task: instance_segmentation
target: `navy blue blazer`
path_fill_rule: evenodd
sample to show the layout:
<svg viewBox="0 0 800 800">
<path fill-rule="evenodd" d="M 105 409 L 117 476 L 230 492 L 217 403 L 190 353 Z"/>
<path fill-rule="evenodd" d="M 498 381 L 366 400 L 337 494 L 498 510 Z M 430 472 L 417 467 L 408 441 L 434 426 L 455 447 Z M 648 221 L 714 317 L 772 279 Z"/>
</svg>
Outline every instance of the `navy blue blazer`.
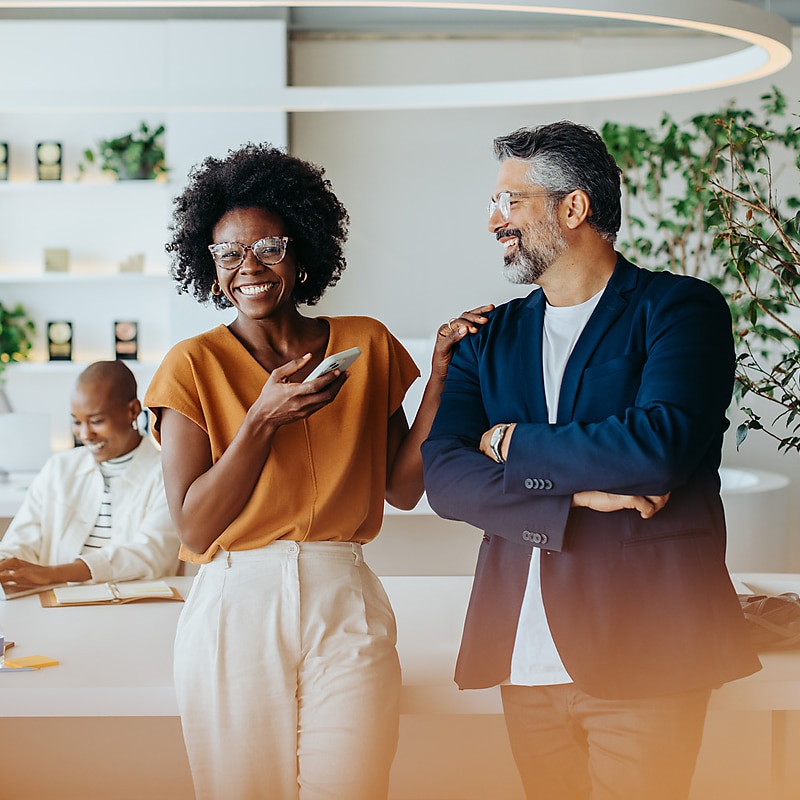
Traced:
<svg viewBox="0 0 800 800">
<path fill-rule="evenodd" d="M 571 354 L 562 380 L 556 425 L 548 424 L 542 369 L 542 337 L 545 301 L 541 289 L 497 308 L 479 332 L 461 341 L 452 359 L 435 422 L 423 449 L 427 497 L 439 516 L 466 521 L 484 531 L 456 671 L 460 688 L 479 688 L 498 684 L 509 676 L 512 651 L 533 546 L 543 546 L 541 573 L 543 600 L 553 639 L 573 682 L 593 696 L 623 699 L 711 688 L 761 668 L 747 637 L 740 607 L 725 566 L 725 524 L 717 476 L 735 369 L 730 314 L 721 294 L 705 281 L 637 268 L 620 256 L 610 281 Z M 672 493 L 667 506 L 648 521 L 632 510 L 604 513 L 570 507 L 572 494 L 586 490 L 649 495 Z M 477 449 L 482 433 L 499 422 L 517 422 L 505 465 L 496 464 Z"/>
</svg>

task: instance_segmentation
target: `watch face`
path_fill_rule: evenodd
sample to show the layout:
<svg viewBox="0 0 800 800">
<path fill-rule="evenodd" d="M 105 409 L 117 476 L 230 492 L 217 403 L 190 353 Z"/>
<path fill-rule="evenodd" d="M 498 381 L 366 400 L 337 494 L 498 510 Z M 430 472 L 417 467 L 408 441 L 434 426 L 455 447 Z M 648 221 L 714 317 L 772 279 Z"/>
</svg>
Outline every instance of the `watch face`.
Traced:
<svg viewBox="0 0 800 800">
<path fill-rule="evenodd" d="M 41 164 L 51 165 L 57 164 L 61 157 L 61 147 L 58 143 L 50 142 L 45 142 L 38 145 L 37 150 L 37 156 Z"/>
<path fill-rule="evenodd" d="M 51 342 L 57 344 L 64 344 L 70 341 L 72 333 L 71 326 L 65 322 L 57 322 L 49 324 L 48 335 Z"/>
</svg>

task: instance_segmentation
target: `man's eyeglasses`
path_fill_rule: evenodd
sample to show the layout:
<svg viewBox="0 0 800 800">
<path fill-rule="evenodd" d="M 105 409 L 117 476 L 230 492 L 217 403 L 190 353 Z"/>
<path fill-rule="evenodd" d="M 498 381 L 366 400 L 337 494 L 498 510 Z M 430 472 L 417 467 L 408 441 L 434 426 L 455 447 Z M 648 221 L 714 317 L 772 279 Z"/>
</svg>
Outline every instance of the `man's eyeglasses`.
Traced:
<svg viewBox="0 0 800 800">
<path fill-rule="evenodd" d="M 507 221 L 510 215 L 512 200 L 517 198 L 543 196 L 552 196 L 559 193 L 549 191 L 539 191 L 535 192 L 500 192 L 497 197 L 490 200 L 488 206 L 488 215 L 491 217 L 498 209 L 503 219 Z"/>
<path fill-rule="evenodd" d="M 262 265 L 269 266 L 275 265 L 282 261 L 285 256 L 288 242 L 291 241 L 291 237 L 266 237 L 259 240 L 250 245 L 246 245 L 236 241 L 209 245 L 208 248 L 216 265 L 222 269 L 231 270 L 238 268 L 244 261 L 248 250 L 252 251 L 253 255 Z"/>
</svg>

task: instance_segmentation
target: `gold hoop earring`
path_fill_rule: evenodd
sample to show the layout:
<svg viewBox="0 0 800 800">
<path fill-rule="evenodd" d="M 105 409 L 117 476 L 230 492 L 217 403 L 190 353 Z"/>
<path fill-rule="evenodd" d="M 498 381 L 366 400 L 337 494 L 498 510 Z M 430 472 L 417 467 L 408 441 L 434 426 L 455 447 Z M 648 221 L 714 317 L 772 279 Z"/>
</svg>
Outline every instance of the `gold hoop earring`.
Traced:
<svg viewBox="0 0 800 800">
<path fill-rule="evenodd" d="M 308 277 L 307 272 L 301 267 L 299 267 L 297 273 L 297 279 L 299 283 L 304 284 Z"/>
<path fill-rule="evenodd" d="M 211 289 L 213 296 L 221 296 L 222 292 L 219 282 L 215 279 L 212 285 Z"/>
</svg>

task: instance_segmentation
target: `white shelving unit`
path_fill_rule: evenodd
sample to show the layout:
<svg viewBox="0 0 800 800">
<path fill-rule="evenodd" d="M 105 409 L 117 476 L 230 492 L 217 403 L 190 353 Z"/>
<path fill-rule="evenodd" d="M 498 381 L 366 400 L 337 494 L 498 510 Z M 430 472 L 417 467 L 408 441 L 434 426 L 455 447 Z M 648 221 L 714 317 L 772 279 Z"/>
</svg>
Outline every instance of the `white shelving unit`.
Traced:
<svg viewBox="0 0 800 800">
<path fill-rule="evenodd" d="M 139 362 L 130 362 L 143 392 L 163 355 L 176 341 L 229 320 L 230 315 L 199 305 L 190 295 L 179 295 L 168 274 L 167 242 L 173 197 L 181 191 L 190 168 L 210 155 L 219 157 L 249 141 L 269 141 L 279 146 L 288 144 L 285 112 L 264 110 L 264 94 L 286 82 L 286 35 L 283 20 L 2 20 L 4 44 L 0 51 L 0 139 L 9 145 L 9 180 L 0 182 L 0 298 L 5 306 L 21 303 L 38 326 L 31 363 L 11 365 L 4 373 L 6 392 L 16 410 L 50 413 L 53 448 L 70 446 L 68 396 L 76 374 L 90 361 L 113 358 L 113 322 L 130 319 L 139 322 Z M 78 174 L 83 152 L 101 139 L 137 129 L 141 122 L 164 124 L 169 180 L 120 182 L 96 170 Z M 73 363 L 47 362 L 46 325 L 51 319 L 73 322 Z M 42 140 L 62 143 L 62 181 L 36 181 L 35 147 Z M 71 253 L 68 273 L 44 273 L 44 249 L 65 248 Z M 237 56 L 222 68 L 212 56 L 221 40 L 237 42 Z M 139 253 L 145 257 L 142 273 L 120 273 L 120 265 Z M 47 68 L 29 54 L 47 50 Z"/>
</svg>

